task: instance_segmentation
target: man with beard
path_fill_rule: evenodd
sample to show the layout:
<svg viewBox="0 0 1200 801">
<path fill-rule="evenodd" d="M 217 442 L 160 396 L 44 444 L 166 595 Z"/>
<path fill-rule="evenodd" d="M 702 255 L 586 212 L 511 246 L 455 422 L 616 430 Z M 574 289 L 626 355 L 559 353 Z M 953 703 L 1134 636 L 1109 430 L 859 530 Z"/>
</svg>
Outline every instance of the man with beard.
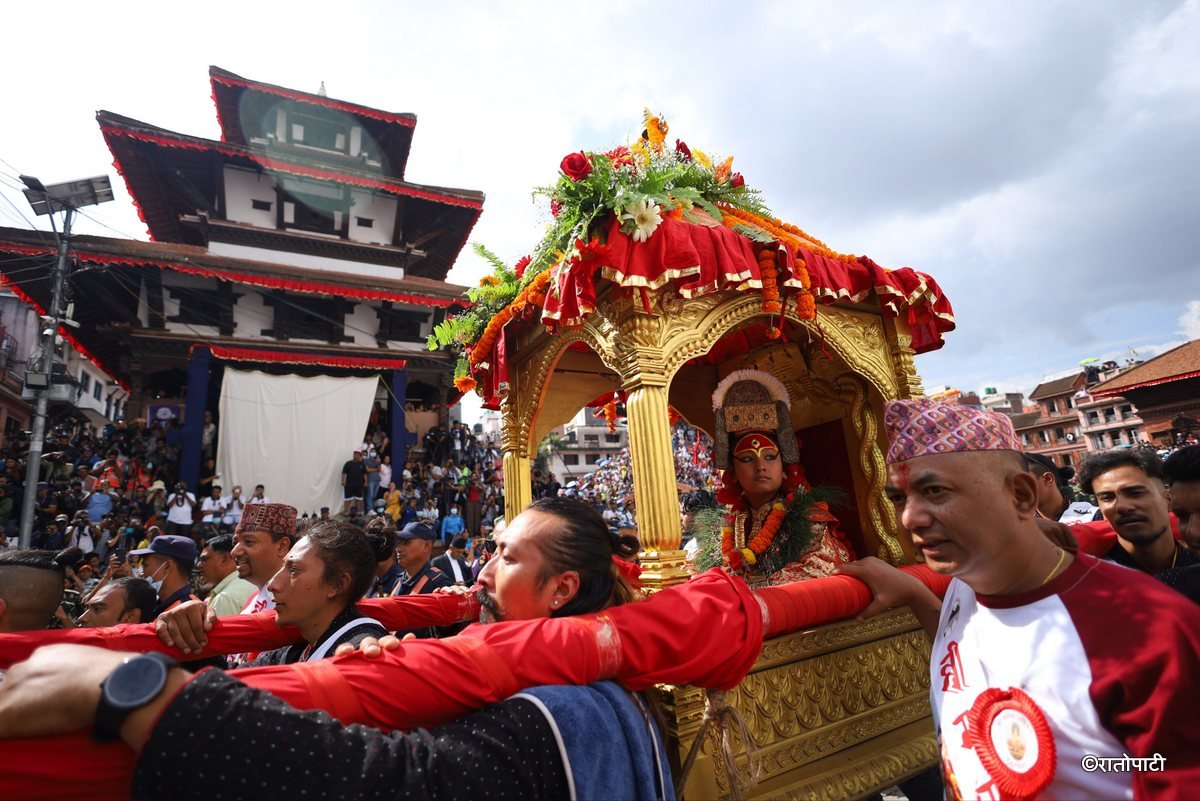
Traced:
<svg viewBox="0 0 1200 801">
<path fill-rule="evenodd" d="M 148 654 L 121 664 L 126 654 L 62 645 L 39 650 L 30 661 L 14 667 L 0 694 L 0 736 L 29 736 L 95 724 L 97 738 L 119 737 L 141 749 L 131 791 L 135 797 L 213 798 L 237 788 L 241 794 L 330 797 L 402 796 L 476 798 L 508 794 L 530 799 L 575 797 L 660 798 L 672 796 L 661 736 L 641 701 L 607 680 L 588 686 L 536 687 L 430 731 L 384 732 L 362 726 L 346 726 L 319 712 L 301 711 L 220 671 L 206 671 L 194 677 Z M 678 677 L 725 688 L 733 687 L 757 656 L 763 630 L 761 612 L 746 590 L 720 574 L 696 581 L 697 598 L 736 600 L 737 613 L 719 620 L 729 632 L 747 630 L 747 638 L 726 641 L 719 669 L 695 668 L 699 643 L 690 640 L 681 653 L 660 622 L 687 612 L 670 604 L 689 596 L 666 592 L 651 601 L 662 613 L 627 618 L 612 608 L 632 599 L 632 591 L 614 557 L 614 542 L 597 513 L 568 499 L 546 499 L 520 515 L 501 537 L 500 554 L 481 575 L 481 596 L 491 616 L 522 628 L 484 627 L 524 650 L 536 639 L 546 648 L 563 647 L 592 665 L 591 676 L 617 676 L 643 659 L 672 664 Z M 506 673 L 540 669 L 546 659 L 503 667 L 491 663 L 498 658 L 478 635 L 463 644 L 414 643 L 410 661 L 429 655 L 468 653 L 472 664 L 487 665 L 491 681 L 507 686 Z M 249 749 L 221 727 L 233 718 L 246 730 L 290 747 Z M 305 677 L 337 679 L 352 663 L 382 671 L 386 656 L 377 667 L 349 657 L 323 672 L 303 670 Z M 571 620 L 538 638 L 542 626 L 534 618 L 558 617 L 610 609 L 604 616 Z M 141 687 L 140 700 L 117 713 L 112 708 L 124 688 Z M 629 625 L 640 617 L 653 622 L 655 633 L 643 640 Z M 195 740 L 205 742 L 206 760 L 180 758 Z M 425 670 L 443 684 L 446 675 L 430 663 Z M 292 671 L 300 665 L 246 670 Z M 410 693 L 428 692 L 414 680 Z M 717 595 L 707 595 L 704 586 L 721 588 Z M 115 667 L 102 690 L 98 681 Z M 711 614 L 722 608 L 700 602 Z M 572 650 L 576 638 L 587 650 Z"/>
<path fill-rule="evenodd" d="M 1147 449 L 1119 449 L 1090 454 L 1081 465 L 1080 478 L 1083 491 L 1095 495 L 1105 520 L 1116 532 L 1116 543 L 1101 557 L 1147 574 L 1188 595 L 1194 601 L 1200 604 L 1200 594 L 1194 581 L 1187 581 L 1188 569 L 1200 564 L 1200 557 L 1173 536 L 1170 520 L 1170 497 L 1163 480 L 1163 464 L 1157 455 Z"/>
<path fill-rule="evenodd" d="M 932 571 L 954 577 L 941 601 L 913 578 L 873 557 L 839 567 L 839 572 L 864 580 L 875 595 L 862 617 L 905 604 L 918 616 L 933 644 L 930 665 L 931 697 L 948 797 L 1093 798 L 1191 798 L 1200 796 L 1200 749 L 1196 748 L 1194 717 L 1200 709 L 1200 695 L 1194 677 L 1200 674 L 1200 610 L 1146 575 L 1059 546 L 1042 534 L 1037 523 L 1038 479 L 1027 471 L 1011 421 L 1003 416 L 923 399 L 887 403 L 884 417 L 890 443 L 887 492 L 900 522 Z M 1143 499 L 1153 494 L 1151 466 L 1105 463 L 1106 469 L 1086 475 L 1116 474 L 1096 487 L 1103 503 L 1121 509 L 1118 518 L 1149 508 Z M 1158 531 L 1155 526 L 1125 520 L 1128 534 Z"/>
</svg>

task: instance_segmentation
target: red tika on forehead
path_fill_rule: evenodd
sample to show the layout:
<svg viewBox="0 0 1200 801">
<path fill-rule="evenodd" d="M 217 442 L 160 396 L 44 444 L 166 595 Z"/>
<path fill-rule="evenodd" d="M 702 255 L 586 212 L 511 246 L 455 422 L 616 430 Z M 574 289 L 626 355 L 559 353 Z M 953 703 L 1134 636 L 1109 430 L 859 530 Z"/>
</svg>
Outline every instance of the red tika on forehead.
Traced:
<svg viewBox="0 0 1200 801">
<path fill-rule="evenodd" d="M 1010 419 L 1003 415 L 982 411 L 965 406 L 948 404 L 926 399 L 914 399 L 888 402 L 885 406 L 884 424 L 889 438 L 888 463 L 892 464 L 931 454 L 981 451 L 1023 451 Z"/>
</svg>

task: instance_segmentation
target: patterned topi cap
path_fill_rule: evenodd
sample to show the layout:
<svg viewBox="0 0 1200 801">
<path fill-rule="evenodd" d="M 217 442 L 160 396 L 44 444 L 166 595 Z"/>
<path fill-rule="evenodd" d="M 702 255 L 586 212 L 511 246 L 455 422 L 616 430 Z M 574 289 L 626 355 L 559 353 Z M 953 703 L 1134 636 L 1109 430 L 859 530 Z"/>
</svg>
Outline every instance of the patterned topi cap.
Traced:
<svg viewBox="0 0 1200 801">
<path fill-rule="evenodd" d="M 1003 415 L 979 410 L 966 406 L 949 404 L 924 398 L 892 401 L 885 404 L 884 423 L 890 443 L 886 459 L 890 465 L 917 457 L 934 454 L 982 451 L 1023 451 L 1010 419 Z"/>
<path fill-rule="evenodd" d="M 297 510 L 289 505 L 277 503 L 257 503 L 245 506 L 235 533 L 243 533 L 253 531 L 265 531 L 276 539 L 283 536 L 296 537 Z"/>
</svg>

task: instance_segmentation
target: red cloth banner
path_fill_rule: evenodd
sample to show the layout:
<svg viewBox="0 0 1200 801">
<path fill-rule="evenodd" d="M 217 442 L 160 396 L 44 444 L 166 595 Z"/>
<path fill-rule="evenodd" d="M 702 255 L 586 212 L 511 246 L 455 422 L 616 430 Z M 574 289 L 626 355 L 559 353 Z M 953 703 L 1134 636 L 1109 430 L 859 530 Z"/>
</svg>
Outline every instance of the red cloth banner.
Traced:
<svg viewBox="0 0 1200 801">
<path fill-rule="evenodd" d="M 364 300 L 380 300 L 444 308 L 454 305 L 466 305 L 466 300 L 438 298 L 379 290 L 364 289 L 320 282 L 304 281 L 271 276 L 265 276 L 166 260 L 128 257 L 106 254 L 102 252 L 73 248 L 72 255 L 77 261 L 102 265 L 115 264 L 139 267 L 148 266 L 171 270 L 185 274 L 216 278 L 220 280 L 248 285 Z M 56 251 L 51 248 L 0 242 L 0 252 L 18 253 L 28 255 L 53 255 Z"/>
<path fill-rule="evenodd" d="M 404 369 L 407 363 L 405 360 L 396 358 L 378 358 L 354 356 L 342 356 L 304 352 L 265 350 L 214 345 L 198 345 L 202 347 L 208 347 L 215 358 L 231 361 L 263 363 L 276 363 L 330 367 L 377 369 L 384 370 Z"/>
<path fill-rule="evenodd" d="M 167 132 L 151 133 L 102 124 L 101 131 L 107 137 L 118 137 L 141 141 L 171 148 L 219 153 L 228 157 L 246 159 L 269 171 L 338 182 L 377 190 L 396 195 L 426 200 L 443 204 L 478 210 L 482 210 L 482 201 L 438 193 L 401 182 L 381 180 L 359 175 L 296 164 L 269 157 L 240 146 L 197 139 Z"/>
</svg>

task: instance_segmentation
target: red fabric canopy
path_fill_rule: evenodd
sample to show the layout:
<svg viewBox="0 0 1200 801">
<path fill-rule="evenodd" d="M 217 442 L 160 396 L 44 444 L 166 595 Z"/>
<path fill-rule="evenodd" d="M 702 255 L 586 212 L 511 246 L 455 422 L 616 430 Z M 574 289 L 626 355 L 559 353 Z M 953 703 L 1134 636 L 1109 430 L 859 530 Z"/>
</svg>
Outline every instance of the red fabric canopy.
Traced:
<svg viewBox="0 0 1200 801">
<path fill-rule="evenodd" d="M 912 331 L 912 348 L 918 353 L 934 350 L 944 345 L 943 334 L 955 328 L 955 319 L 951 305 L 934 278 L 907 267 L 887 271 L 868 257 L 862 256 L 847 260 L 836 259 L 806 248 L 800 248 L 799 256 L 804 259 L 812 281 L 814 294 L 821 303 L 829 305 L 841 300 L 857 303 L 863 301 L 873 294 L 877 297 L 884 314 L 891 318 L 905 314 Z"/>
<path fill-rule="evenodd" d="M 406 361 L 398 358 L 381 358 L 354 356 L 341 356 L 329 354 L 220 346 L 216 345 L 194 345 L 193 347 L 208 347 L 215 358 L 231 361 L 265 363 L 276 363 L 330 367 L 394 370 L 406 368 Z"/>
<path fill-rule="evenodd" d="M 621 231 L 619 222 L 614 216 L 607 225 L 607 245 L 597 254 L 558 267 L 541 319 L 550 328 L 577 328 L 596 308 L 595 272 L 627 290 L 657 290 L 673 282 L 678 295 L 688 298 L 730 289 L 763 289 L 754 243 L 730 229 L 664 218 L 655 233 L 644 243 L 637 243 Z M 890 317 L 904 315 L 913 332 L 912 348 L 919 353 L 942 347 L 944 333 L 956 327 L 952 307 L 933 278 L 907 267 L 888 271 L 867 257 L 838 259 L 803 247 L 795 251 L 782 247 L 779 262 L 779 286 L 801 289 L 794 267 L 800 259 L 809 272 L 815 297 L 826 305 L 842 300 L 859 303 L 874 294 L 884 314 Z"/>
</svg>

